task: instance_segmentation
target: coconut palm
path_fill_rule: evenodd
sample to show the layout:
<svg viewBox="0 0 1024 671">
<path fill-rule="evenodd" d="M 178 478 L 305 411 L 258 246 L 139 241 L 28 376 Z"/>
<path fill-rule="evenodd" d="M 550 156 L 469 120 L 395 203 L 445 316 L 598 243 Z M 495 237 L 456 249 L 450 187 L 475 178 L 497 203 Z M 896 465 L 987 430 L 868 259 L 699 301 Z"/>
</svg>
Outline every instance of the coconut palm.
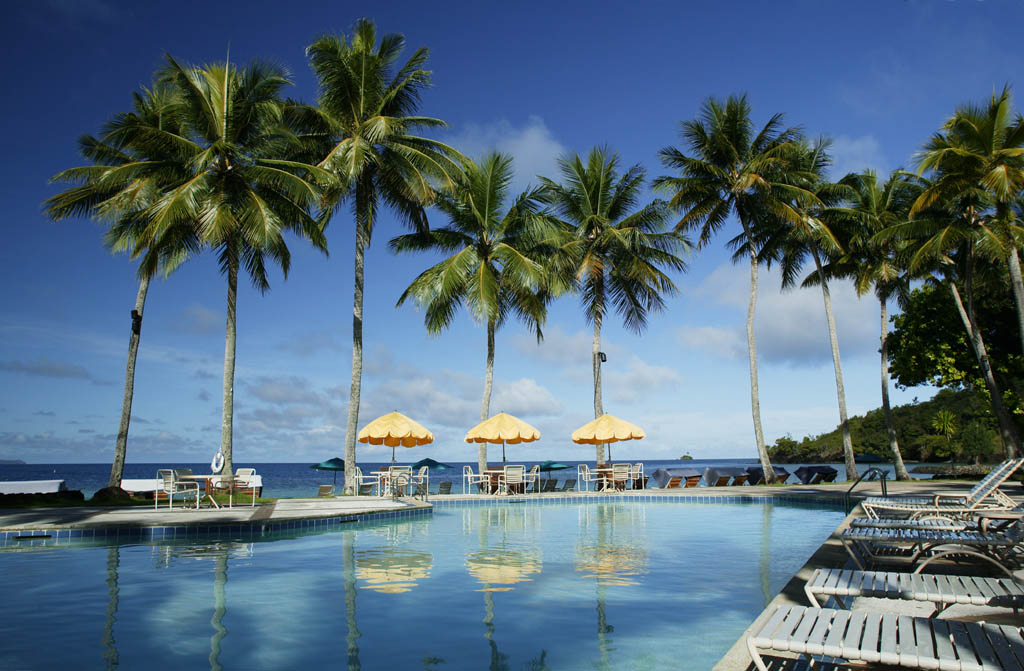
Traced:
<svg viewBox="0 0 1024 671">
<path fill-rule="evenodd" d="M 789 177 L 801 190 L 791 205 L 800 218 L 783 226 L 782 247 L 783 261 L 783 288 L 791 287 L 795 282 L 795 276 L 807 255 L 813 259 L 815 269 L 813 274 L 822 291 L 829 341 L 834 368 L 845 468 L 852 480 L 857 472 L 846 405 L 845 391 L 834 315 L 828 282 L 825 274 L 823 259 L 838 258 L 843 251 L 835 229 L 837 223 L 832 211 L 851 191 L 847 185 L 830 183 L 825 176 L 831 161 L 828 151 L 831 142 L 823 137 L 812 144 L 798 143 Z"/>
<path fill-rule="evenodd" d="M 435 251 L 452 255 L 419 275 L 398 299 L 398 306 L 411 298 L 425 309 L 425 322 L 428 332 L 435 334 L 450 327 L 460 306 L 464 305 L 475 322 L 485 325 L 487 342 L 485 378 L 481 409 L 481 422 L 489 417 L 493 375 L 495 333 L 511 314 L 535 330 L 538 340 L 542 338 L 542 326 L 546 317 L 546 299 L 552 292 L 559 293 L 568 287 L 550 284 L 559 277 L 545 274 L 545 255 L 562 233 L 556 223 L 542 213 L 539 190 L 529 189 L 518 196 L 508 209 L 504 209 L 513 175 L 512 156 L 492 152 L 477 163 L 467 164 L 452 188 L 440 193 L 434 205 L 449 219 L 449 225 L 427 231 L 399 236 L 391 240 L 389 245 L 393 252 Z M 487 467 L 486 444 L 481 442 L 478 446 L 478 464 L 482 473 Z"/>
<path fill-rule="evenodd" d="M 345 443 L 346 492 L 354 492 L 355 446 L 361 390 L 364 259 L 382 201 L 402 219 L 420 231 L 428 227 L 424 207 L 434 199 L 433 179 L 449 182 L 449 175 L 458 172 L 461 155 L 443 143 L 412 134 L 418 130 L 445 127 L 444 121 L 415 115 L 423 89 L 430 85 L 430 71 L 423 69 L 429 50 L 420 47 L 397 71 L 393 70 L 405 45 L 402 35 L 385 33 L 378 42 L 374 23 L 364 19 L 356 22 L 350 40 L 343 36 L 323 36 L 306 49 L 319 83 L 320 92 L 313 126 L 319 126 L 323 150 L 320 166 L 335 175 L 338 184 L 325 195 L 332 212 L 346 203 L 353 210 L 355 242 L 352 370 Z"/>
<path fill-rule="evenodd" d="M 319 182 L 327 182 L 330 176 L 316 167 L 284 158 L 293 152 L 294 135 L 283 125 L 281 90 L 290 82 L 284 70 L 258 61 L 241 70 L 226 62 L 197 67 L 182 65 L 168 55 L 168 63 L 161 73 L 161 81 L 175 89 L 179 97 L 180 130 L 152 134 L 144 139 L 145 146 L 166 146 L 173 157 L 168 159 L 183 176 L 149 207 L 145 238 L 158 240 L 178 228 L 191 226 L 201 242 L 216 251 L 221 270 L 228 280 L 223 390 L 221 449 L 225 472 L 233 471 L 233 391 L 235 360 L 237 288 L 239 272 L 244 269 L 260 292 L 268 291 L 268 262 L 276 263 L 287 276 L 291 257 L 282 233 L 291 230 L 325 252 L 326 245 L 320 225 L 309 212 L 320 200 Z"/>
<path fill-rule="evenodd" d="M 993 94 L 987 106 L 967 105 L 959 107 L 938 133 L 934 134 L 919 157 L 919 166 L 922 173 L 930 170 L 934 172 L 934 180 L 915 205 L 915 212 L 940 200 L 947 200 L 966 190 L 978 189 L 987 194 L 993 205 L 992 211 L 979 214 L 989 220 L 989 226 L 996 233 L 1001 244 L 985 251 L 1001 255 L 1008 265 L 1016 304 L 1022 349 L 1024 354 L 1024 288 L 1018 251 L 1018 240 L 1024 238 L 1024 231 L 1012 206 L 1019 197 L 1024 186 L 1024 117 L 1012 112 L 1010 93 L 1008 85 L 999 95 Z"/>
<path fill-rule="evenodd" d="M 139 284 L 132 316 L 121 413 L 108 487 L 119 486 L 123 475 L 134 390 L 135 370 L 145 304 L 151 279 L 158 271 L 167 276 L 199 247 L 191 227 L 175 229 L 158 240 L 146 240 L 147 211 L 168 185 L 173 184 L 180 176 L 160 146 L 144 146 L 143 138 L 147 135 L 178 131 L 174 110 L 175 102 L 173 91 L 167 87 L 158 86 L 134 95 L 134 111 L 116 117 L 106 125 L 101 139 L 86 134 L 79 141 L 81 153 L 92 165 L 61 171 L 51 181 L 76 184 L 44 202 L 48 215 L 55 221 L 74 216 L 87 216 L 109 223 L 104 242 L 113 252 L 128 252 L 132 258 L 140 258 L 138 273 Z"/>
<path fill-rule="evenodd" d="M 680 134 L 690 153 L 671 146 L 659 151 L 660 160 L 665 167 L 679 172 L 678 176 L 663 176 L 654 180 L 654 190 L 671 194 L 670 207 L 683 213 L 675 230 L 699 230 L 698 248 L 706 246 L 733 214 L 738 218 L 742 231 L 729 242 L 736 250 L 733 261 L 746 257 L 750 265 L 750 292 L 746 327 L 751 385 L 751 407 L 757 451 L 768 483 L 776 481 L 764 440 L 760 416 L 754 318 L 756 306 L 759 254 L 767 234 L 765 228 L 781 221 L 796 222 L 801 218 L 788 204 L 802 190 L 787 183 L 786 173 L 790 168 L 793 142 L 801 137 L 800 129 L 782 127 L 782 114 L 776 114 L 758 131 L 752 126 L 750 105 L 744 96 L 730 96 L 724 103 L 711 97 L 703 104 L 699 118 L 682 122 Z"/>
<path fill-rule="evenodd" d="M 880 337 L 882 402 L 896 477 L 899 480 L 909 480 L 910 476 L 904 464 L 898 442 L 889 397 L 888 350 L 888 325 L 887 302 L 895 297 L 902 305 L 909 291 L 908 278 L 898 257 L 900 246 L 896 240 L 877 240 L 874 234 L 907 219 L 911 202 L 918 192 L 911 176 L 899 170 L 893 171 L 884 184 L 880 183 L 874 171 L 865 169 L 864 173 L 847 175 L 839 182 L 851 188 L 843 207 L 833 208 L 834 213 L 842 215 L 850 221 L 844 239 L 846 250 L 840 259 L 828 265 L 825 270 L 825 276 L 852 278 L 858 297 L 873 290 L 880 303 L 881 333 Z"/>
<path fill-rule="evenodd" d="M 681 233 L 663 230 L 671 213 L 661 199 L 639 207 L 646 171 L 636 164 L 620 175 L 617 155 L 606 148 L 594 147 L 585 160 L 574 154 L 559 159 L 562 183 L 542 178 L 556 212 L 574 232 L 573 240 L 562 248 L 575 260 L 575 273 L 587 322 L 593 324 L 592 356 L 595 418 L 604 414 L 601 381 L 601 330 L 607 314 L 612 307 L 621 317 L 627 329 L 640 334 L 646 327 L 648 312 L 664 309 L 663 295 L 673 294 L 677 288 L 663 269 L 683 271 L 687 265 L 678 254 L 688 251 L 691 244 Z M 604 445 L 597 445 L 596 464 L 604 464 Z"/>
</svg>

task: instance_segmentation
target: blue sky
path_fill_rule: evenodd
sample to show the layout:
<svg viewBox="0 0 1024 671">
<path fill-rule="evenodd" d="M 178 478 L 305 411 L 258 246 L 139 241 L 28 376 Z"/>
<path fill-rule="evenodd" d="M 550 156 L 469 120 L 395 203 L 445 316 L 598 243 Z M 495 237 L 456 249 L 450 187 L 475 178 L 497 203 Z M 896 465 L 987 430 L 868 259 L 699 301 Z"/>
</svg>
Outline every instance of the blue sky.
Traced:
<svg viewBox="0 0 1024 671">
<path fill-rule="evenodd" d="M 369 10 L 380 31 L 404 33 L 408 49 L 429 46 L 434 85 L 423 98 L 422 112 L 450 123 L 442 138 L 471 156 L 493 148 L 515 154 L 519 187 L 540 175 L 555 176 L 555 157 L 604 144 L 619 152 L 624 166 L 641 163 L 651 177 L 663 174 L 656 152 L 678 142 L 678 122 L 695 117 L 704 98 L 747 92 L 758 124 L 780 111 L 788 123 L 834 139 L 835 176 L 870 167 L 882 172 L 911 165 L 912 155 L 958 104 L 982 99 L 1014 78 L 1023 62 L 1018 33 L 1024 6 L 1008 1 L 890 0 L 778 2 L 500 3 L 202 2 L 140 3 L 109 0 L 44 0 L 4 5 L 0 38 L 8 70 L 8 102 L 0 110 L 9 160 L 2 162 L 7 238 L 0 250 L 0 457 L 36 462 L 108 462 L 120 411 L 129 321 L 137 287 L 132 263 L 103 249 L 98 225 L 87 221 L 47 222 L 40 203 L 57 190 L 47 180 L 58 171 L 81 164 L 75 141 L 130 105 L 130 95 L 161 66 L 164 52 L 196 65 L 224 58 L 228 48 L 235 63 L 262 57 L 285 65 L 295 78 L 291 96 L 312 102 L 317 92 L 303 50 L 318 34 L 345 32 Z M 647 439 L 615 450 L 616 455 L 645 458 L 754 456 L 744 332 L 748 267 L 731 265 L 724 244 L 728 230 L 675 280 L 680 291 L 640 337 L 611 320 L 605 330 L 604 409 L 643 426 Z M 266 296 L 245 287 L 238 296 L 235 462 L 316 461 L 342 453 L 351 363 L 352 227 L 343 212 L 328 228 L 329 259 L 295 241 L 288 280 L 275 273 Z M 404 230 L 384 212 L 367 258 L 364 381 L 360 424 L 396 408 L 434 430 L 436 442 L 402 456 L 471 461 L 476 449 L 461 439 L 478 420 L 485 353 L 485 333 L 463 314 L 449 333 L 430 338 L 415 307 L 393 308 L 403 288 L 435 259 L 389 254 L 385 242 Z M 208 253 L 150 288 L 138 365 L 128 462 L 209 459 L 219 446 L 226 284 Z M 541 429 L 541 442 L 509 449 L 510 459 L 593 458 L 593 448 L 572 445 L 568 434 L 592 416 L 589 331 L 576 300 L 567 296 L 553 306 L 542 346 L 514 322 L 498 334 L 492 410 L 514 413 Z M 757 321 L 762 415 L 767 439 L 830 431 L 839 421 L 821 297 L 814 289 L 780 293 L 778 275 L 763 272 Z M 871 297 L 858 301 L 848 286 L 833 287 L 850 413 L 879 406 L 878 305 Z M 386 460 L 389 450 L 359 446 L 359 460 Z M 923 388 L 893 392 L 897 404 L 933 393 Z"/>
</svg>

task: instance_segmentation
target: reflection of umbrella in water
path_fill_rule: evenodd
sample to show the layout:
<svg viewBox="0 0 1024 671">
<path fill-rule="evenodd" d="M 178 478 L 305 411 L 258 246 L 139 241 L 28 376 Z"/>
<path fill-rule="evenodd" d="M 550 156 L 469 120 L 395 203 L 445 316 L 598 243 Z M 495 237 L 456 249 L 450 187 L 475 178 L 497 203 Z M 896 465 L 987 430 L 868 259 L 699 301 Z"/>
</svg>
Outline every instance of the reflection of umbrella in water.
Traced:
<svg viewBox="0 0 1024 671">
<path fill-rule="evenodd" d="M 355 560 L 355 577 L 366 582 L 363 588 L 379 592 L 392 594 L 407 592 L 417 585 L 416 581 L 428 577 L 432 566 L 433 555 L 427 552 L 386 547 L 357 552 Z"/>
<path fill-rule="evenodd" d="M 520 582 L 532 580 L 531 574 L 540 573 L 542 563 L 540 558 L 517 551 L 489 550 L 468 554 L 466 561 L 469 573 L 479 581 L 484 584 L 484 588 L 477 591 L 510 591 L 513 585 Z"/>
<path fill-rule="evenodd" d="M 368 443 L 374 445 L 386 445 L 392 447 L 392 466 L 395 460 L 394 448 L 399 445 L 409 448 L 428 444 L 433 442 L 433 434 L 424 427 L 411 419 L 396 411 L 382 416 L 374 420 L 365 426 L 358 433 L 357 440 L 362 443 Z"/>
<path fill-rule="evenodd" d="M 451 468 L 449 465 L 442 463 L 430 458 L 425 458 L 411 465 L 411 468 L 415 471 L 425 466 L 432 471 L 438 471 L 447 470 Z"/>
<path fill-rule="evenodd" d="M 310 466 L 310 469 L 334 471 L 334 484 L 336 485 L 337 471 L 344 471 L 344 459 L 336 457 Z"/>
<path fill-rule="evenodd" d="M 606 413 L 589 422 L 573 432 L 571 438 L 573 442 L 580 444 L 591 444 L 596 445 L 628 440 L 644 438 L 646 434 L 640 427 L 609 414 Z M 609 445 L 608 458 L 611 459 L 611 450 Z"/>
<path fill-rule="evenodd" d="M 598 584 L 623 586 L 639 584 L 634 576 L 647 574 L 647 556 L 645 552 L 636 547 L 625 545 L 616 545 L 601 547 L 588 544 L 576 546 L 575 570 L 587 578 L 595 578 Z"/>
<path fill-rule="evenodd" d="M 540 437 L 540 433 L 536 428 L 517 418 L 504 412 L 500 412 L 469 430 L 464 440 L 468 443 L 501 443 L 503 451 L 503 462 L 506 462 L 505 451 L 505 444 L 516 444 L 537 441 Z"/>
</svg>

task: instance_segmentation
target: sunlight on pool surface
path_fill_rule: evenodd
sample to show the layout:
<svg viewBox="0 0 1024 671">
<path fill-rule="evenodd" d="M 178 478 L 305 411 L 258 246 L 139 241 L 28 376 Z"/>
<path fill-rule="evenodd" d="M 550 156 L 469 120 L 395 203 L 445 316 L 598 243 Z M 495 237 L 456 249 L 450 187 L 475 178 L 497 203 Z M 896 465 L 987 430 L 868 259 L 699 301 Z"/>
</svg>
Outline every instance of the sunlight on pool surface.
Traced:
<svg viewBox="0 0 1024 671">
<path fill-rule="evenodd" d="M 356 669 L 710 669 L 755 617 L 841 521 L 842 511 L 782 505 L 743 505 L 626 502 L 535 506 L 527 505 L 444 507 L 423 518 L 287 539 L 252 542 L 216 542 L 3 549 L 0 566 L 9 583 L 4 619 L 0 622 L 0 668 L 141 668 L 155 664 L 166 668 L 261 669 L 328 667 Z"/>
</svg>

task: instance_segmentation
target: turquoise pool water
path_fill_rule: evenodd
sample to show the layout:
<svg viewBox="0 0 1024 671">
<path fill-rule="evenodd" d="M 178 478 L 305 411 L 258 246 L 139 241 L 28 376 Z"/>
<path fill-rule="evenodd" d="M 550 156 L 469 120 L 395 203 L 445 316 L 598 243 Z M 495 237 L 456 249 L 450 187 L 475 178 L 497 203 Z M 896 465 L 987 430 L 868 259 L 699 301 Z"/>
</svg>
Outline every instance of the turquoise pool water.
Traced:
<svg viewBox="0 0 1024 671">
<path fill-rule="evenodd" d="M 384 669 L 709 669 L 843 518 L 842 511 L 791 505 L 652 503 L 621 502 L 548 505 L 513 504 L 439 507 L 432 515 L 293 538 L 148 544 L 37 546 L 13 544 L 0 550 L 0 573 L 5 577 L 5 602 L 0 619 L 0 669 L 96 668 L 288 669 L 311 668 Z"/>
</svg>

